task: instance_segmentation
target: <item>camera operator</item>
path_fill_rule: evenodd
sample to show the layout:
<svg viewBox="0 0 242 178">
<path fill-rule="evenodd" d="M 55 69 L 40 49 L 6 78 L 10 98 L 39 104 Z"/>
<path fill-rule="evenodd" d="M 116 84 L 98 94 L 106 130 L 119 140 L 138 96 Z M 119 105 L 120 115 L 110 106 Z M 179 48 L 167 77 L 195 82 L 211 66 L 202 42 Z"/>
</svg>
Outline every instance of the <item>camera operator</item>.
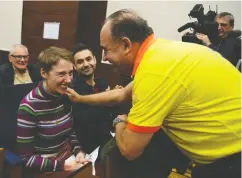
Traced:
<svg viewBox="0 0 242 178">
<path fill-rule="evenodd" d="M 235 67 L 241 58 L 241 40 L 240 38 L 241 32 L 236 33 L 236 31 L 233 31 L 234 25 L 234 18 L 232 14 L 227 12 L 222 12 L 217 15 L 215 19 L 218 24 L 218 35 L 220 39 L 220 42 L 216 45 L 211 43 L 210 40 L 207 35 L 200 33 L 196 33 L 197 38 L 203 42 L 203 44 L 216 51 L 217 51 L 224 57 L 228 60 L 229 60 Z"/>
</svg>

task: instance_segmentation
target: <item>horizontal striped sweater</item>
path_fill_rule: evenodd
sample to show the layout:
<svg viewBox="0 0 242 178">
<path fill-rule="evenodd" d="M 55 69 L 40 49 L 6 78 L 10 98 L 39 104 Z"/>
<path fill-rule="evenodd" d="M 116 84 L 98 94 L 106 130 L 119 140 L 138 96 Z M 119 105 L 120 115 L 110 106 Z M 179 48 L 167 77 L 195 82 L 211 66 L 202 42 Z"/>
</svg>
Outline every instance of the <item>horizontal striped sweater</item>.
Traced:
<svg viewBox="0 0 242 178">
<path fill-rule="evenodd" d="M 74 131 L 72 130 L 73 120 L 71 116 L 71 103 L 62 95 L 57 96 L 47 93 L 43 87 L 43 82 L 40 82 L 38 86 L 25 96 L 21 103 L 19 107 L 17 119 L 17 151 L 25 163 L 27 168 L 34 168 L 44 172 L 49 171 L 56 171 L 64 169 L 64 160 L 56 160 L 52 158 L 44 158 L 40 156 L 43 154 L 49 154 L 58 153 L 61 147 L 67 144 L 68 140 L 70 142 L 73 150 L 73 154 L 77 155 L 76 154 L 81 151 L 80 145 L 76 138 Z"/>
</svg>

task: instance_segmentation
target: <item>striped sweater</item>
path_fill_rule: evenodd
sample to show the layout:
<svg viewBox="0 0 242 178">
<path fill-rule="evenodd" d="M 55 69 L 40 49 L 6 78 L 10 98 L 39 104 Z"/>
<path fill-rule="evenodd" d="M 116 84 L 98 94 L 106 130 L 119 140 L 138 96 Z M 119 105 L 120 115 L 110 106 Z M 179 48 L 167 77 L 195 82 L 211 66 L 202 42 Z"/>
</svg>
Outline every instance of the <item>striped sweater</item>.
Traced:
<svg viewBox="0 0 242 178">
<path fill-rule="evenodd" d="M 64 166 L 64 160 L 56 160 L 52 158 L 44 158 L 40 156 L 43 154 L 51 154 L 56 153 L 69 141 L 71 144 L 73 151 L 75 155 L 82 150 L 81 149 L 80 145 L 76 138 L 76 136 L 72 129 L 73 120 L 71 116 L 71 103 L 63 96 L 55 96 L 48 93 L 44 90 L 43 86 L 43 82 L 40 82 L 38 86 L 29 93 L 27 95 L 21 102 L 18 112 L 17 123 L 17 152 L 25 162 L 27 168 L 36 168 L 43 172 L 48 171 L 54 171 L 63 170 Z"/>
</svg>

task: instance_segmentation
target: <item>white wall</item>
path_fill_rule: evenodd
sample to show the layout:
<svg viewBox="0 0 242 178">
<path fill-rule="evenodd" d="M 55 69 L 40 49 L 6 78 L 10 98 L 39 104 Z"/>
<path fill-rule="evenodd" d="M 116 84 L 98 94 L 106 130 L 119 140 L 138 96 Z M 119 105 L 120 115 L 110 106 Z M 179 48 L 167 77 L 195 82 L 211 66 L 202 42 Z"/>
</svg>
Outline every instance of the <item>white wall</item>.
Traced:
<svg viewBox="0 0 242 178">
<path fill-rule="evenodd" d="M 205 10 L 205 14 L 208 10 L 208 6 L 211 5 L 211 9 L 215 10 L 217 3 L 218 7 L 218 12 L 227 11 L 232 13 L 235 17 L 235 29 L 241 29 L 241 1 L 219 1 L 215 2 L 201 1 L 149 1 L 112 1 L 112 0 L 108 2 L 107 15 L 109 15 L 115 11 L 125 8 L 130 8 L 134 10 L 140 14 L 144 18 L 148 21 L 149 25 L 154 29 L 156 36 L 158 36 L 170 39 L 180 40 L 183 33 L 178 33 L 177 30 L 178 28 L 186 23 L 191 22 L 197 20 L 195 19 L 189 20 L 188 14 L 195 4 L 203 3 Z M 11 1 L 6 0 L 4 1 L 0 1 L 0 50 L 9 50 L 13 44 L 21 43 L 22 14 L 23 4 L 23 0 L 19 0 Z"/>
<path fill-rule="evenodd" d="M 10 1 L 4 0 L 6 1 L 0 1 L 0 50 L 4 50 L 8 51 L 11 47 L 14 44 L 21 43 L 21 38 L 22 18 L 23 0 L 14 1 Z"/>
<path fill-rule="evenodd" d="M 241 29 L 241 1 L 217 1 L 215 2 L 209 1 L 152 1 L 110 1 L 109 0 L 107 10 L 107 16 L 116 11 L 124 8 L 128 8 L 132 9 L 148 21 L 148 23 L 153 29 L 157 37 L 159 37 L 176 40 L 181 40 L 181 36 L 183 35 L 185 31 L 180 33 L 176 31 L 178 28 L 187 23 L 197 21 L 197 19 L 189 19 L 188 15 L 193 7 L 197 4 L 203 4 L 205 14 L 209 9 L 209 4 L 212 10 L 216 10 L 216 5 L 218 5 L 218 12 L 222 12 L 225 11 L 229 12 L 233 14 L 235 18 L 235 29 Z"/>
</svg>

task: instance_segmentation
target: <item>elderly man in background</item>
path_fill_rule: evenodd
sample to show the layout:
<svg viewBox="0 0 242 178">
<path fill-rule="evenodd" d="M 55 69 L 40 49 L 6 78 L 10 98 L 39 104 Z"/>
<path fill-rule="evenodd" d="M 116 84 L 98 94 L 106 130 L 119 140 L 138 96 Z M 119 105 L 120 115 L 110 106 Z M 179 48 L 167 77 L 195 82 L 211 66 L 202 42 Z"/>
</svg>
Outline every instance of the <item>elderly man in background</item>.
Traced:
<svg viewBox="0 0 242 178">
<path fill-rule="evenodd" d="M 17 45 L 13 45 L 13 46 L 9 53 L 9 63 L 4 64 L 0 66 L 0 86 L 5 86 L 21 84 L 39 82 L 41 79 L 39 70 L 36 66 L 28 64 L 29 56 L 28 50 L 26 46 L 19 44 L 15 44 Z"/>
</svg>

